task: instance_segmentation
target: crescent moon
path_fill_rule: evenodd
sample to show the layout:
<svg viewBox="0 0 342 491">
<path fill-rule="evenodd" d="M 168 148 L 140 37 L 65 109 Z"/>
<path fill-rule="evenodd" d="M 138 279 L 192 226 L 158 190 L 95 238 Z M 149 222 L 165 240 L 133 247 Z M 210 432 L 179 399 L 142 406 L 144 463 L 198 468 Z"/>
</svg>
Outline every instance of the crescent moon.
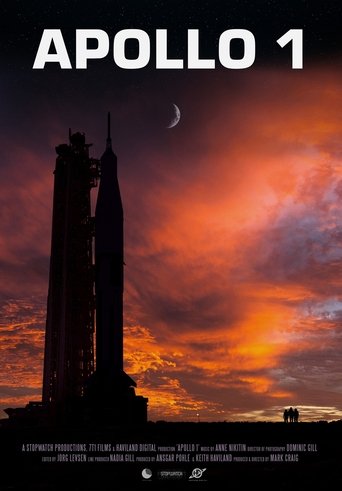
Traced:
<svg viewBox="0 0 342 491">
<path fill-rule="evenodd" d="M 142 474 L 143 478 L 148 479 L 150 479 L 152 477 L 152 473 L 150 469 L 143 469 Z"/>
<path fill-rule="evenodd" d="M 173 104 L 174 113 L 174 117 L 173 118 L 167 127 L 169 129 L 175 127 L 179 122 L 181 117 L 181 113 L 180 110 L 176 104 Z"/>
</svg>

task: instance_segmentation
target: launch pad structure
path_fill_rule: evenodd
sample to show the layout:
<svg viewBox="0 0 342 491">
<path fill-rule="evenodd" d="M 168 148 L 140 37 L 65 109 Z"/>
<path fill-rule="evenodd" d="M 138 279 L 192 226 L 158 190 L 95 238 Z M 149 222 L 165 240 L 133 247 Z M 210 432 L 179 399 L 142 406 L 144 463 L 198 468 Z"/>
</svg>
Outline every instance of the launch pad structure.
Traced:
<svg viewBox="0 0 342 491">
<path fill-rule="evenodd" d="M 54 177 L 54 188 L 51 251 L 46 327 L 43 385 L 43 402 L 64 406 L 65 402 L 84 395 L 85 384 L 94 370 L 94 350 L 93 341 L 95 326 L 94 318 L 95 310 L 93 252 L 93 240 L 95 233 L 95 224 L 91 214 L 90 190 L 97 185 L 100 172 L 100 162 L 89 157 L 89 144 L 85 144 L 85 137 L 79 133 L 73 134 L 69 133 L 69 145 L 63 144 L 56 147 L 57 155 Z"/>
<path fill-rule="evenodd" d="M 117 173 L 117 158 L 112 149 L 110 129 L 110 114 L 108 114 L 108 130 L 106 148 L 100 160 L 91 158 L 84 134 L 69 132 L 69 143 L 56 146 L 57 157 L 54 175 L 54 187 L 51 249 L 45 342 L 42 402 L 30 402 L 25 408 L 7 409 L 10 420 L 42 418 L 54 424 L 76 421 L 92 424 L 99 421 L 103 424 L 141 424 L 147 421 L 147 398 L 135 395 L 136 382 L 124 372 L 123 337 L 124 251 L 124 225 L 123 210 Z M 99 184 L 95 216 L 91 216 L 91 190 Z"/>
</svg>

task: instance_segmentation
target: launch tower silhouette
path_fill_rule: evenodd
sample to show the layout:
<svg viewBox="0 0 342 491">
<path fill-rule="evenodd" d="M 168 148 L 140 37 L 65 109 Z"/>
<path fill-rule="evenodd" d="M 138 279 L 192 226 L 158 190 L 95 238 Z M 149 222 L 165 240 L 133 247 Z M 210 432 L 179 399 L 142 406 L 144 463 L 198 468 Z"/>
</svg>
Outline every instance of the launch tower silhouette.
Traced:
<svg viewBox="0 0 342 491">
<path fill-rule="evenodd" d="M 53 405 L 62 411 L 67 408 L 72 401 L 84 395 L 84 389 L 86 382 L 94 370 L 94 348 L 93 344 L 95 300 L 94 294 L 93 253 L 94 222 L 91 216 L 90 190 L 96 185 L 99 174 L 99 162 L 89 157 L 89 144 L 86 144 L 84 134 L 69 134 L 69 144 L 63 144 L 56 147 L 57 156 L 54 174 L 54 189 L 49 287 L 47 309 L 43 385 L 43 403 Z"/>
<path fill-rule="evenodd" d="M 69 144 L 63 144 L 56 147 L 57 156 L 54 174 L 54 189 L 51 252 L 47 309 L 42 403 L 54 420 L 65 421 L 82 418 L 92 422 L 99 420 L 106 423 L 142 423 L 147 421 L 147 398 L 135 394 L 136 383 L 124 372 L 123 339 L 124 242 L 123 210 L 117 173 L 117 158 L 112 149 L 110 129 L 110 114 L 108 114 L 108 131 L 106 149 L 100 161 L 89 157 L 90 144 L 86 143 L 84 134 L 69 132 Z M 95 216 L 91 217 L 91 189 L 100 181 Z M 96 329 L 96 347 L 93 339 Z M 95 255 L 93 245 L 95 240 Z"/>
</svg>

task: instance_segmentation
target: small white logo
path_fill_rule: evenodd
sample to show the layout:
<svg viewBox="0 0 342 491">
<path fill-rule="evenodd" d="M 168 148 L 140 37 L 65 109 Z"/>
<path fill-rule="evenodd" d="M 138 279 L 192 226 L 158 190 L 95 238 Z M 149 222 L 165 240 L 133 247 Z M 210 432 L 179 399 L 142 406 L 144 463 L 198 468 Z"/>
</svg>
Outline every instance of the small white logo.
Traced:
<svg viewBox="0 0 342 491">
<path fill-rule="evenodd" d="M 142 477 L 145 479 L 150 479 L 152 476 L 152 471 L 150 469 L 146 468 L 142 470 Z"/>
<path fill-rule="evenodd" d="M 196 469 L 193 469 L 192 474 L 189 479 L 200 479 L 205 471 L 206 471 L 206 468 L 202 469 L 198 468 L 194 468 Z"/>
</svg>

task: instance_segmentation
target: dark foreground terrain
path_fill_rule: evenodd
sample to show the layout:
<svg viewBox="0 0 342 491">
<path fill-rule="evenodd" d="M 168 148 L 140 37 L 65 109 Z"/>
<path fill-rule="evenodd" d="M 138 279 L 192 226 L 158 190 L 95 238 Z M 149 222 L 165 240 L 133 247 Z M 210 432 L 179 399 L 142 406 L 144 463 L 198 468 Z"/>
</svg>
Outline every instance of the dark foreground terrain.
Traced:
<svg viewBox="0 0 342 491">
<path fill-rule="evenodd" d="M 0 426 L 1 471 L 0 490 L 74 490 L 97 491 L 118 490 L 186 489 L 235 490 L 289 490 L 342 489 L 342 421 L 328 423 L 324 422 L 312 423 L 149 423 L 145 426 L 132 428 L 117 427 L 87 428 L 45 428 L 11 427 L 4 423 Z"/>
</svg>

